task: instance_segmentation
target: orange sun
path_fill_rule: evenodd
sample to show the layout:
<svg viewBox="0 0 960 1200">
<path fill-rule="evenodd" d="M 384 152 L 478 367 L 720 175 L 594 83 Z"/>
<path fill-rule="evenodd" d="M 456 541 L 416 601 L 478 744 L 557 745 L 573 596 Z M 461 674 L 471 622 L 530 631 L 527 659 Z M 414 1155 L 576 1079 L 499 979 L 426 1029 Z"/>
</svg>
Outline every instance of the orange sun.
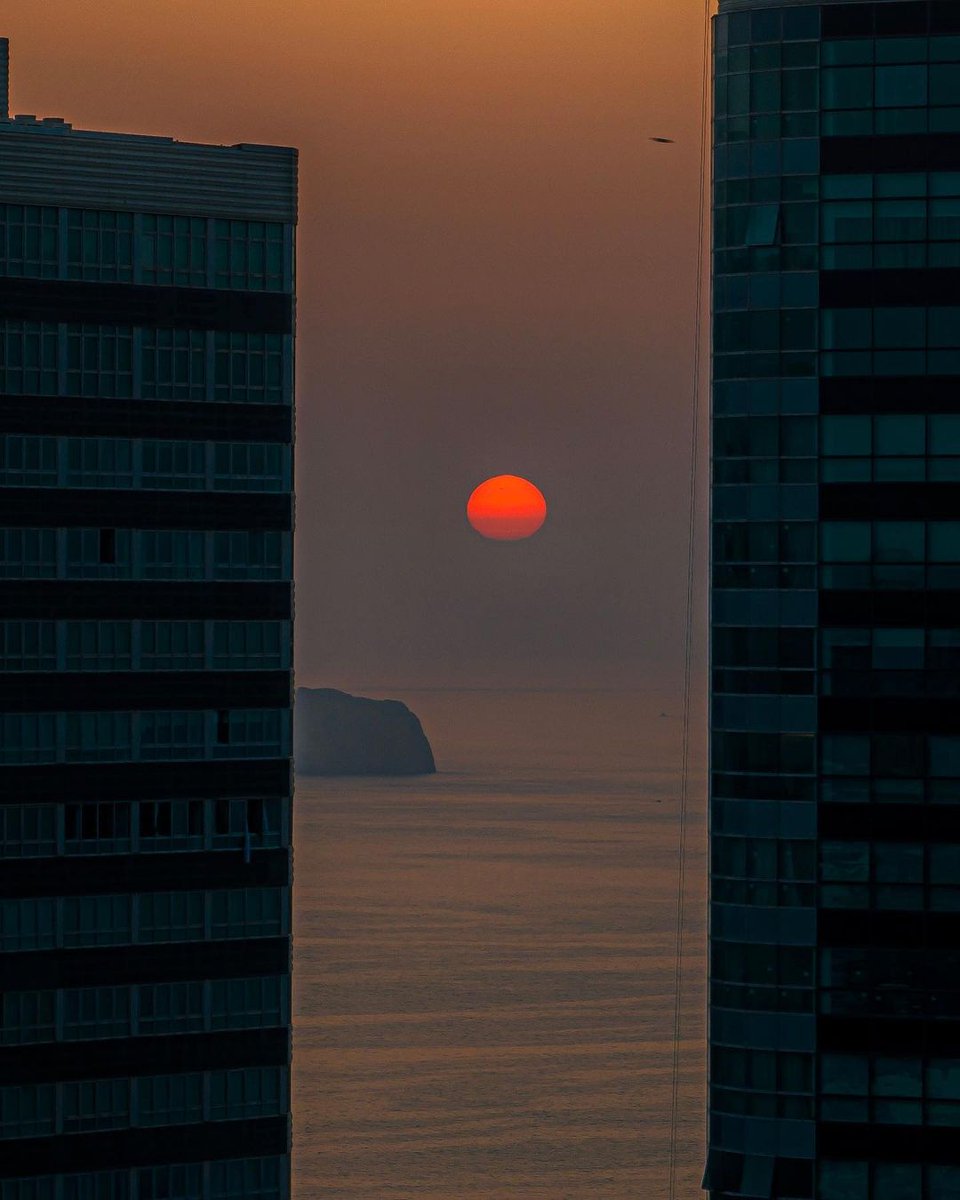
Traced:
<svg viewBox="0 0 960 1200">
<path fill-rule="evenodd" d="M 547 508 L 544 496 L 536 486 L 527 480 L 513 475 L 500 475 L 484 481 L 472 492 L 467 505 L 467 517 L 472 527 L 486 539 L 513 541 L 528 538 L 538 531 L 545 521 Z"/>
</svg>

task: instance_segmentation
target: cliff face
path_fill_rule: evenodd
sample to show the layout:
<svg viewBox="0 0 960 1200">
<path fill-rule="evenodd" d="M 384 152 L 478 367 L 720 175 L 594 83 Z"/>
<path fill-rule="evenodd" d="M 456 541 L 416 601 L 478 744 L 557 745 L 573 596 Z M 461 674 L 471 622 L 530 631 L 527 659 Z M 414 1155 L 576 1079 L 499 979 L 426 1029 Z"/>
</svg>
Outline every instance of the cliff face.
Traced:
<svg viewBox="0 0 960 1200">
<path fill-rule="evenodd" d="M 436 769 L 432 751 L 419 719 L 400 701 L 359 698 L 336 690 L 298 688 L 294 716 L 294 751 L 296 771 L 305 775 L 414 775 L 435 773 Z"/>
</svg>

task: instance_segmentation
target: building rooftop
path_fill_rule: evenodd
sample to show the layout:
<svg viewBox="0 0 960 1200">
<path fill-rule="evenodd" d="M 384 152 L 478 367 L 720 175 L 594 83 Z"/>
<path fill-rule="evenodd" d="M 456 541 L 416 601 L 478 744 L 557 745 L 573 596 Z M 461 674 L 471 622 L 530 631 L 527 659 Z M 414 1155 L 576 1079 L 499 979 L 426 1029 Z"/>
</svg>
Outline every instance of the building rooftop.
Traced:
<svg viewBox="0 0 960 1200">
<path fill-rule="evenodd" d="M 293 222 L 297 219 L 297 150 L 289 147 L 249 143 L 215 145 L 176 140 L 172 137 L 76 129 L 62 118 L 9 113 L 9 40 L 0 37 L 0 137 L 5 141 L 0 161 L 0 193 L 7 202 L 26 204 L 52 203 L 73 206 Z"/>
<path fill-rule="evenodd" d="M 768 9 L 790 7 L 816 6 L 818 7 L 837 4 L 854 4 L 899 3 L 903 0 L 719 0 L 719 13 L 724 14 L 759 9 Z"/>
<path fill-rule="evenodd" d="M 69 134 L 73 137 L 107 139 L 130 143 L 151 143 L 159 145 L 202 146 L 208 149 L 241 150 L 254 150 L 260 153 L 284 155 L 297 154 L 291 147 L 248 143 L 216 146 L 212 144 L 184 142 L 169 136 L 122 133 L 106 131 L 75 129 L 71 123 L 60 117 L 39 117 L 35 114 L 11 114 L 9 98 L 10 63 L 9 38 L 1 37 L 0 42 L 0 133 L 41 133 L 55 136 Z"/>
</svg>

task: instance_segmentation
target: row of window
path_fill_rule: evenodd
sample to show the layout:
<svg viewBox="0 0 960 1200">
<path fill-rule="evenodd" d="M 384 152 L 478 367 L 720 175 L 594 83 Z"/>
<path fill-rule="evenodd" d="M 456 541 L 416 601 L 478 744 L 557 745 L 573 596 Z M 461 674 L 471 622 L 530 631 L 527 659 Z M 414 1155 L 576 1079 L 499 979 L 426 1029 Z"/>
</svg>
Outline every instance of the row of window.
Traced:
<svg viewBox="0 0 960 1200">
<path fill-rule="evenodd" d="M 67 1175 L 0 1180 L 0 1200 L 289 1200 L 287 1160 L 278 1157 L 219 1161 L 205 1164 L 177 1164 Z"/>
<path fill-rule="evenodd" d="M 922 670 L 957 671 L 960 667 L 960 629 L 879 628 L 856 628 L 824 629 L 821 636 L 821 664 L 823 668 L 855 671 L 874 670 Z"/>
<path fill-rule="evenodd" d="M 80 325 L 7 320 L 0 322 L 0 388 L 13 394 L 81 396 L 95 398 L 134 398 L 277 404 L 289 403 L 291 339 L 279 334 L 212 332 L 106 325 Z"/>
<path fill-rule="evenodd" d="M 795 886 L 799 882 L 815 883 L 817 874 L 816 845 L 813 841 L 779 838 L 747 838 L 714 835 L 711 845 L 711 874 L 713 899 L 723 903 L 735 903 L 803 905 L 815 903 L 812 890 Z M 728 885 L 745 881 L 762 886 L 737 889 Z"/>
<path fill-rule="evenodd" d="M 897 564 L 960 563 L 960 521 L 836 521 L 810 522 L 741 521 L 714 523 L 714 561 L 719 563 L 736 562 L 743 563 L 816 562 L 819 528 L 819 559 L 824 564 L 860 563 Z"/>
<path fill-rule="evenodd" d="M 0 620 L 0 671 L 123 671 L 287 669 L 290 664 L 290 623 L 285 621 L 121 620 L 109 621 L 37 620 Z"/>
<path fill-rule="evenodd" d="M 752 1089 L 759 1092 L 775 1092 L 799 1094 L 812 1094 L 814 1090 L 814 1056 L 802 1053 L 732 1048 L 715 1045 L 711 1048 L 710 1063 L 710 1078 L 713 1086 Z"/>
<path fill-rule="evenodd" d="M 784 138 L 778 136 L 763 140 L 717 144 L 714 153 L 714 178 L 720 185 L 728 181 L 767 177 L 815 175 L 820 171 L 820 139 L 815 136 Z M 792 269 L 817 269 L 815 251 L 805 256 L 797 254 Z M 816 237 L 808 238 L 802 240 L 816 241 Z"/>
<path fill-rule="evenodd" d="M 791 65 L 776 69 L 755 69 L 747 73 L 718 73 L 715 80 L 715 101 L 717 113 L 724 117 L 735 117 L 755 113 L 774 113 L 818 110 L 820 106 L 819 71 L 814 67 L 796 67 Z"/>
<path fill-rule="evenodd" d="M 749 984 L 762 987 L 798 989 L 812 989 L 815 981 L 815 961 L 813 949 L 799 946 L 780 946 L 716 941 L 711 948 L 711 980 L 735 984 Z"/>
<path fill-rule="evenodd" d="M 284 227 L 279 223 L 58 208 L 45 206 L 0 204 L 0 275 L 268 291 L 291 290 L 292 280 L 285 275 Z"/>
<path fill-rule="evenodd" d="M 290 533 L 275 531 L 238 531 L 20 528 L 0 528 L 0 578 L 15 579 L 272 580 L 290 579 L 292 541 Z"/>
<path fill-rule="evenodd" d="M 721 380 L 714 381 L 713 394 L 713 409 L 715 418 L 744 414 L 757 418 L 775 415 L 779 413 L 786 415 L 815 415 L 819 407 L 819 385 L 817 379 L 777 378 L 725 382 Z"/>
<path fill-rule="evenodd" d="M 0 994 L 0 1045 L 12 1045 L 184 1034 L 242 1029 L 269 1028 L 286 1025 L 290 1018 L 289 976 L 267 976 L 206 981 L 197 980 L 37 991 L 10 991 Z"/>
<path fill-rule="evenodd" d="M 274 443 L 244 443 L 118 438 L 72 438 L 6 434 L 0 436 L 0 486 L 39 486 L 277 492 L 290 489 L 292 459 L 291 446 Z"/>
<path fill-rule="evenodd" d="M 819 1200 L 956 1200 L 960 1195 L 960 1167 L 952 1166 L 856 1161 L 841 1162 L 821 1161 L 819 1169 Z"/>
<path fill-rule="evenodd" d="M 820 635 L 820 669 L 846 671 L 919 671 L 923 670 L 956 671 L 960 668 L 960 629 L 940 629 L 876 627 L 850 628 L 824 628 Z M 715 665 L 743 669 L 760 668 L 814 670 L 816 639 L 813 629 L 761 629 L 731 626 L 715 628 L 712 643 L 712 660 Z"/>
<path fill-rule="evenodd" d="M 223 759 L 238 758 L 282 758 L 290 754 L 290 711 L 286 709 L 238 709 L 217 711 L 201 710 L 104 711 L 53 713 L 8 713 L 0 715 L 0 764 L 19 764 Z"/>
<path fill-rule="evenodd" d="M 281 1114 L 287 1110 L 288 1072 L 279 1066 L 155 1076 L 0 1087 L 0 1139 L 26 1138 L 130 1128 L 188 1124 L 204 1121 L 244 1120 Z"/>
<path fill-rule="evenodd" d="M 712 840 L 711 870 L 714 878 L 724 877 L 772 880 L 816 880 L 816 844 L 812 841 L 791 839 L 715 836 Z"/>
<path fill-rule="evenodd" d="M 288 817 L 283 800 L 256 798 L 222 798 L 143 801 L 67 801 L 62 804 L 11 804 L 0 806 L 0 859 L 196 851 L 205 850 L 249 850 L 287 845 L 289 841 Z"/>
<path fill-rule="evenodd" d="M 242 888 L 229 890 L 141 893 L 71 897 L 31 897 L 19 899 L 0 899 L 0 952 L 17 952 L 66 948 L 280 936 L 286 932 L 285 890 L 278 888 Z"/>
<path fill-rule="evenodd" d="M 888 734 L 824 734 L 821 738 L 821 770 L 830 775 L 867 776 L 871 775 L 912 778 L 928 775 L 935 778 L 960 778 L 960 738 L 938 735 Z"/>
</svg>

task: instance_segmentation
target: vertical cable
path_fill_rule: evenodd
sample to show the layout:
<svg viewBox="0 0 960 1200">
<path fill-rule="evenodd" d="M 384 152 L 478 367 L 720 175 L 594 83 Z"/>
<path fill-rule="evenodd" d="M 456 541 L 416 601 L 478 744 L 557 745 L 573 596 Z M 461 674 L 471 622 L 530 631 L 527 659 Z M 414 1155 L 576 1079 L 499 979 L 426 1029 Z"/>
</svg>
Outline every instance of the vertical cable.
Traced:
<svg viewBox="0 0 960 1200">
<path fill-rule="evenodd" d="M 689 784 L 693 625 L 694 621 L 696 552 L 696 511 L 698 491 L 698 448 L 700 424 L 704 279 L 704 260 L 707 196 L 709 173 L 707 159 L 709 110 L 711 0 L 704 1 L 703 56 L 701 94 L 699 206 L 696 269 L 696 298 L 693 391 L 688 492 L 688 532 L 683 686 L 681 731 L 682 751 L 679 810 L 677 888 L 674 955 L 675 961 L 673 1041 L 668 1186 L 669 1200 L 676 1200 L 679 1117 L 679 1090 L 684 948 L 686 845 Z"/>
</svg>

